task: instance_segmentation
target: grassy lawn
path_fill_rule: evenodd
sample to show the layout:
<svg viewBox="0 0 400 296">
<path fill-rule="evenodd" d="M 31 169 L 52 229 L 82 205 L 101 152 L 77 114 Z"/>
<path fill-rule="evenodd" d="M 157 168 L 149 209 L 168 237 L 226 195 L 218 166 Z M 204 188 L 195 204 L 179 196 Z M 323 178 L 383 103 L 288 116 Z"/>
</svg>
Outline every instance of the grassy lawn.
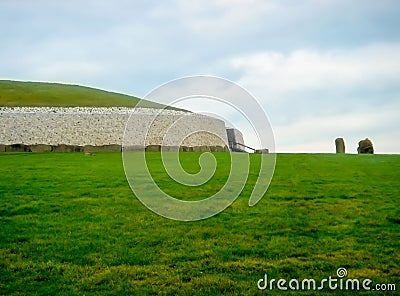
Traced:
<svg viewBox="0 0 400 296">
<path fill-rule="evenodd" d="M 35 294 L 96 295 L 100 294 L 121 295 L 219 295 L 292 295 L 300 292 L 272 290 L 258 291 L 256 282 L 266 274 L 271 278 L 295 279 L 336 277 L 336 270 L 340 267 L 347 268 L 349 278 L 371 279 L 375 283 L 395 283 L 400 290 L 400 211 L 399 202 L 400 155 L 391 155 L 278 154 L 274 179 L 265 197 L 254 207 L 248 207 L 248 198 L 256 178 L 257 155 L 251 155 L 252 171 L 242 195 L 226 210 L 217 216 L 198 222 L 179 222 L 166 219 L 150 212 L 133 195 L 125 178 L 120 153 L 100 153 L 91 158 L 79 153 L 50 154 L 19 153 L 13 154 L 1 153 L 0 160 L 0 294 L 28 295 Z M 215 153 L 218 163 L 217 175 L 202 189 L 189 189 L 176 184 L 161 170 L 159 153 L 148 153 L 148 159 L 152 172 L 160 186 L 171 194 L 179 194 L 183 198 L 219 190 L 225 180 L 229 162 L 227 153 Z M 198 171 L 197 153 L 183 153 L 181 160 L 185 168 L 192 172 Z M 314 295 L 381 295 L 377 292 L 315 291 Z M 311 295 L 306 290 L 302 295 Z"/>
</svg>

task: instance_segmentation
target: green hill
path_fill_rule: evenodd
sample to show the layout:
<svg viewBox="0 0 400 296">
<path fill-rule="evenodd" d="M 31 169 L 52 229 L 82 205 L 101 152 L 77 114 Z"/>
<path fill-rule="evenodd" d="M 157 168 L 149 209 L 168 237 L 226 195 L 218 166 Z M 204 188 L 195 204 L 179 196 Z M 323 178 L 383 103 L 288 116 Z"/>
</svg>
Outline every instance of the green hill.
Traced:
<svg viewBox="0 0 400 296">
<path fill-rule="evenodd" d="M 11 81 L 7 80 L 0 80 L 0 106 L 7 107 L 28 106 L 35 107 L 33 106 L 62 107 L 75 107 L 79 106 L 86 107 L 109 107 L 113 106 L 124 107 L 134 107 L 140 99 L 136 97 L 126 95 L 83 86 L 54 83 L 32 82 Z M 160 108 L 162 105 L 151 102 L 147 102 L 146 107 Z"/>
</svg>

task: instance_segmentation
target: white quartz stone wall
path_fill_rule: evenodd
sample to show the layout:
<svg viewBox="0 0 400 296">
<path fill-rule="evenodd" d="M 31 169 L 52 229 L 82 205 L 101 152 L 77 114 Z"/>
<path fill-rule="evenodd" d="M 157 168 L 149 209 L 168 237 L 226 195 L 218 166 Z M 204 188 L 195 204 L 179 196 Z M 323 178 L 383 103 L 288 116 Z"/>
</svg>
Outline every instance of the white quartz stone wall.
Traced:
<svg viewBox="0 0 400 296">
<path fill-rule="evenodd" d="M 15 144 L 22 144 L 31 145 L 38 144 L 57 145 L 62 144 L 83 146 L 88 145 L 99 146 L 103 145 L 116 144 L 122 145 L 125 127 L 129 118 L 129 123 L 124 144 L 133 146 L 154 145 L 174 146 L 178 144 L 186 146 L 227 146 L 227 138 L 224 121 L 211 117 L 183 111 L 165 110 L 153 122 L 154 116 L 161 110 L 146 108 L 137 108 L 133 109 L 120 107 L 108 108 L 99 108 L 79 107 L 75 108 L 25 107 L 6 108 L 0 107 L 0 144 L 8 145 Z"/>
</svg>

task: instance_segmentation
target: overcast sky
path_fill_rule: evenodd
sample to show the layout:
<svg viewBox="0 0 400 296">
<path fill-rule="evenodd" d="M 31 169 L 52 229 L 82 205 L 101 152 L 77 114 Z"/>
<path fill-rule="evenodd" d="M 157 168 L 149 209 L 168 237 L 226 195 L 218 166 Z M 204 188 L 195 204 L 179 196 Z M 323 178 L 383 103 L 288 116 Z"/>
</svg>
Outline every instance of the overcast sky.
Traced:
<svg viewBox="0 0 400 296">
<path fill-rule="evenodd" d="M 277 152 L 334 152 L 334 138 L 344 137 L 348 152 L 356 152 L 358 140 L 368 137 L 374 142 L 376 153 L 400 153 L 400 1 L 396 0 L 292 0 L 215 0 L 189 1 L 185 0 L 157 1 L 46 1 L 0 0 L 0 79 L 59 82 L 85 85 L 142 97 L 154 88 L 168 81 L 188 75 L 213 75 L 236 82 L 254 95 L 268 115 L 275 134 Z M 231 117 L 232 124 L 244 131 L 246 142 L 251 145 L 257 145 L 251 137 L 246 135 L 246 127 L 241 125 L 241 120 Z"/>
</svg>

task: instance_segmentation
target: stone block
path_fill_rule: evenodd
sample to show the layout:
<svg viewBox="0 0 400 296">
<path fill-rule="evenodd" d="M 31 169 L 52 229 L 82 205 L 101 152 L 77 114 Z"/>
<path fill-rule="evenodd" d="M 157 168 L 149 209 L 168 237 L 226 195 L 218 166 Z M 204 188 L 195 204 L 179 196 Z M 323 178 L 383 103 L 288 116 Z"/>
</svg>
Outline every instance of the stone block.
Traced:
<svg viewBox="0 0 400 296">
<path fill-rule="evenodd" d="M 196 152 L 211 152 L 211 150 L 210 146 L 195 146 L 194 148 L 193 146 L 193 151 Z"/>
<path fill-rule="evenodd" d="M 8 152 L 31 152 L 29 146 L 22 144 L 13 144 L 11 145 L 6 145 L 5 151 Z"/>
<path fill-rule="evenodd" d="M 162 146 L 161 149 L 161 151 L 168 152 L 176 152 L 180 151 L 180 147 L 178 146 Z"/>
<path fill-rule="evenodd" d="M 181 152 L 193 152 L 193 147 L 183 146 L 181 146 L 180 149 Z"/>
<path fill-rule="evenodd" d="M 145 151 L 148 152 L 160 152 L 161 150 L 161 145 L 147 145 Z"/>
<path fill-rule="evenodd" d="M 104 152 L 121 152 L 122 150 L 122 146 L 117 144 L 108 144 L 110 145 L 106 145 L 100 146 L 101 150 L 99 151 Z"/>
<path fill-rule="evenodd" d="M 256 151 L 255 149 L 255 154 L 268 154 L 269 153 L 269 149 L 257 149 Z"/>
<path fill-rule="evenodd" d="M 185 146 L 180 146 L 179 149 L 180 152 L 187 152 L 187 151 L 189 147 Z"/>
<path fill-rule="evenodd" d="M 99 146 L 87 145 L 84 146 L 83 152 L 90 152 L 88 153 L 97 152 L 121 152 L 121 145 L 113 144 L 109 144 L 111 145 L 103 145 Z"/>
<path fill-rule="evenodd" d="M 83 146 L 71 145 L 71 146 L 73 150 L 73 152 L 82 152 L 84 151 L 84 147 Z"/>
<path fill-rule="evenodd" d="M 220 146 L 211 146 L 210 148 L 211 152 L 225 152 L 225 151 L 224 147 Z"/>
<path fill-rule="evenodd" d="M 85 145 L 83 149 L 83 152 L 87 153 L 96 152 L 97 152 L 96 147 L 96 146 L 89 145 Z"/>
<path fill-rule="evenodd" d="M 145 151 L 145 147 L 143 146 L 137 145 L 133 145 L 131 146 L 125 146 L 122 148 L 124 152 L 125 151 Z"/>
<path fill-rule="evenodd" d="M 52 146 L 50 145 L 40 144 L 36 144 L 38 145 L 29 145 L 29 147 L 31 151 L 36 153 L 51 152 L 52 150 Z"/>
<path fill-rule="evenodd" d="M 55 152 L 62 152 L 60 153 L 69 152 L 83 152 L 83 147 L 81 146 L 73 145 L 69 145 L 61 144 L 59 145 L 53 145 L 52 147 L 52 151 Z"/>
</svg>

